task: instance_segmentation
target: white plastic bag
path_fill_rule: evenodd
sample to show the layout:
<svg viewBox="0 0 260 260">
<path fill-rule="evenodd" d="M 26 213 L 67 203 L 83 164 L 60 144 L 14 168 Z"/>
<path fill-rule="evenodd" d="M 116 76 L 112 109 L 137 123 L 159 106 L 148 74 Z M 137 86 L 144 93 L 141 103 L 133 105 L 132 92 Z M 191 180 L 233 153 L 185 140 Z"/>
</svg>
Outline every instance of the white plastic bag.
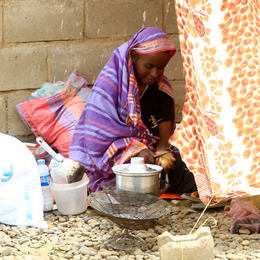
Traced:
<svg viewBox="0 0 260 260">
<path fill-rule="evenodd" d="M 5 224 L 14 225 L 19 225 L 37 227 L 48 227 L 48 226 L 43 217 L 43 200 L 40 183 L 40 179 L 36 162 L 34 157 L 28 148 L 24 144 L 14 137 L 3 134 L 0 133 L 0 212 L 0 222 Z"/>
<path fill-rule="evenodd" d="M 48 97 L 53 95 L 59 93 L 65 89 L 66 85 L 66 83 L 61 81 L 57 81 L 59 82 L 52 83 L 46 82 L 43 84 L 42 84 L 41 88 L 32 93 L 31 97 L 29 99 L 39 98 L 44 97 Z"/>
</svg>

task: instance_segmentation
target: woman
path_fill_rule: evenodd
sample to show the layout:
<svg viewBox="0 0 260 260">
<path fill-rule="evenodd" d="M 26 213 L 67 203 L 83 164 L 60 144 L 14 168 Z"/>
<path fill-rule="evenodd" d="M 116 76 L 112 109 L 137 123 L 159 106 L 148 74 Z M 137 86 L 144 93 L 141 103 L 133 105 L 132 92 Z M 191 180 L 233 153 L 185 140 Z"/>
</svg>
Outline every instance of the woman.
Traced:
<svg viewBox="0 0 260 260">
<path fill-rule="evenodd" d="M 95 82 L 87 103 L 75 130 L 70 148 L 69 157 L 74 159 L 84 164 L 89 178 L 89 188 L 93 191 L 100 190 L 103 185 L 116 177 L 111 170 L 114 165 L 124 163 L 134 156 L 144 157 L 146 163 L 156 163 L 154 156 L 168 151 L 167 157 L 169 163 L 165 170 L 170 175 L 175 176 L 171 173 L 179 168 L 180 161 L 183 169 L 184 163 L 170 152 L 168 140 L 175 128 L 174 105 L 172 89 L 167 79 L 163 74 L 165 67 L 177 50 L 162 30 L 155 28 L 144 28 L 133 36 L 131 40 L 117 48 Z M 190 192 L 194 190 L 195 184 L 192 173 L 188 172 L 192 183 L 191 188 L 179 192 Z M 182 180 L 186 173 L 185 169 L 178 178 Z"/>
</svg>

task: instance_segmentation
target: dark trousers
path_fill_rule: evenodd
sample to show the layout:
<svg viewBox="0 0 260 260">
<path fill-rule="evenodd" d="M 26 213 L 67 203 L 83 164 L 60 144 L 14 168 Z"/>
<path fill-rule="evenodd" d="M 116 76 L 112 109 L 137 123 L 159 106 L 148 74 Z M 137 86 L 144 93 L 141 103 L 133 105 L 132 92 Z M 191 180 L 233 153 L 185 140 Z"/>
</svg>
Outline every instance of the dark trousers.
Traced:
<svg viewBox="0 0 260 260">
<path fill-rule="evenodd" d="M 174 152 L 174 156 L 176 159 L 175 166 L 177 167 L 173 170 L 170 170 L 169 174 L 168 172 L 168 177 L 170 186 L 167 191 L 167 192 L 174 193 L 178 194 L 189 193 L 196 191 L 197 191 L 197 187 L 195 181 L 193 173 L 189 171 L 186 165 L 182 160 L 179 153 L 178 152 Z M 165 173 L 163 172 L 161 176 L 162 179 L 165 179 Z"/>
</svg>

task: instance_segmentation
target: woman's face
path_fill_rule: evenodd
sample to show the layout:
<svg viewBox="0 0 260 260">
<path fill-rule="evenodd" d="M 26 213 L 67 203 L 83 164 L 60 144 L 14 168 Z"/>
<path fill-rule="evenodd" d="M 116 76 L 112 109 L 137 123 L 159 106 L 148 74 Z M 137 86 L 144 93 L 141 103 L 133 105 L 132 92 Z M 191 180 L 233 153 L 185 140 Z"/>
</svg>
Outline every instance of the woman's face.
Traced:
<svg viewBox="0 0 260 260">
<path fill-rule="evenodd" d="M 132 51 L 131 56 L 134 67 L 135 75 L 139 86 L 142 85 L 146 86 L 147 85 L 151 85 L 163 75 L 164 69 L 168 62 L 169 54 L 167 51 L 148 55 L 140 55 L 138 54 L 134 51 Z"/>
</svg>

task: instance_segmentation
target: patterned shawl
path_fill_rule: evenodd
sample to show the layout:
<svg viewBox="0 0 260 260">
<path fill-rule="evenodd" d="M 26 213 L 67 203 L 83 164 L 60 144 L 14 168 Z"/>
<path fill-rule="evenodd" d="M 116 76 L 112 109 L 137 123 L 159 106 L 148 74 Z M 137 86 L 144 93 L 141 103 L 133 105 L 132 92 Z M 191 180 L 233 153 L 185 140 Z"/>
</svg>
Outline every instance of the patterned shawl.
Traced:
<svg viewBox="0 0 260 260">
<path fill-rule="evenodd" d="M 110 59 L 99 75 L 93 87 L 87 103 L 76 127 L 69 151 L 69 157 L 74 159 L 84 164 L 89 178 L 89 186 L 93 191 L 97 191 L 103 184 L 115 178 L 115 176 L 111 169 L 115 164 L 122 163 L 138 153 L 141 149 L 146 148 L 152 149 L 152 145 L 158 140 L 148 131 L 141 118 L 141 114 L 138 88 L 131 59 L 129 58 L 130 50 L 134 49 L 137 53 L 145 55 L 166 51 L 170 51 L 169 61 L 177 50 L 166 35 L 162 30 L 155 28 L 144 28 L 131 37 L 133 38 L 116 49 Z M 166 77 L 162 76 L 158 81 L 159 89 L 172 96 L 172 88 Z"/>
<path fill-rule="evenodd" d="M 213 198 L 214 203 L 226 198 L 242 196 L 252 196 L 260 194 L 260 82 L 259 55 L 260 51 L 259 20 L 260 2 L 255 0 L 247 1 L 217 1 L 213 0 L 203 1 L 175 0 L 182 55 L 186 80 L 186 97 L 183 109 L 182 121 L 178 128 L 170 139 L 171 144 L 179 148 L 182 158 L 188 167 L 194 174 L 201 200 L 206 204 Z"/>
</svg>

